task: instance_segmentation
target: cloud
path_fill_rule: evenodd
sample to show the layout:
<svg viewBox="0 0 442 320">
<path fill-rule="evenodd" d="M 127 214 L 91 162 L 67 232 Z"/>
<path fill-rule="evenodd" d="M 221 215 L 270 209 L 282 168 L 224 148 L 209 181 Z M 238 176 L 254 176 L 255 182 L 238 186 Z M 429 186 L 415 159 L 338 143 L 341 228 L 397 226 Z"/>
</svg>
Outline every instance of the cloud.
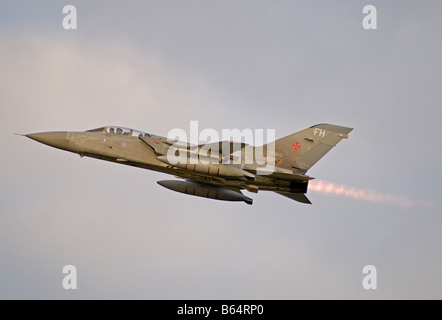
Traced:
<svg viewBox="0 0 442 320">
<path fill-rule="evenodd" d="M 170 70 L 158 56 L 141 53 L 125 42 L 87 43 L 77 39 L 59 37 L 29 36 L 22 34 L 11 36 L 1 32 L 0 37 L 1 41 L 0 48 L 2 52 L 0 90 L 2 107 L 1 111 L 3 129 L 16 130 L 66 129 L 73 130 L 83 130 L 106 124 L 132 126 L 145 130 L 165 131 L 158 119 L 167 118 L 169 124 L 176 125 L 181 124 L 184 116 L 185 125 L 192 117 L 196 118 L 201 109 L 201 102 L 210 92 L 204 82 L 196 76 L 182 75 Z M 15 121 L 19 116 L 21 121 Z"/>
</svg>

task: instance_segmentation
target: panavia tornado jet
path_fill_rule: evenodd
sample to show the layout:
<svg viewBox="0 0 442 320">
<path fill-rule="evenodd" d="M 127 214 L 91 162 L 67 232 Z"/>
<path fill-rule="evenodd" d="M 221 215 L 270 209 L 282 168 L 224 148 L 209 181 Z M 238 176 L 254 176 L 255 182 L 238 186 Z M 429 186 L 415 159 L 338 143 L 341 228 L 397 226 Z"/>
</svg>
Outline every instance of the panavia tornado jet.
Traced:
<svg viewBox="0 0 442 320">
<path fill-rule="evenodd" d="M 243 143 L 228 141 L 212 143 L 204 145 L 191 145 L 186 142 L 171 141 L 163 137 L 123 127 L 109 126 L 82 132 L 48 132 L 29 134 L 26 137 L 50 146 L 85 156 L 170 174 L 182 179 L 158 181 L 160 185 L 171 190 L 190 195 L 226 201 L 243 201 L 248 204 L 252 204 L 253 200 L 242 193 L 243 189 L 256 193 L 260 191 L 272 191 L 299 202 L 309 204 L 311 203 L 306 196 L 309 181 L 313 178 L 306 175 L 307 171 L 353 130 L 351 128 L 328 124 L 319 124 L 259 147 L 248 146 Z M 257 154 L 262 155 L 266 160 L 266 165 L 258 161 Z M 250 152 L 252 161 L 244 161 Z M 180 161 L 176 161 L 178 152 Z M 269 163 L 273 164 L 269 170 Z M 206 151 L 200 156 L 202 150 Z"/>
</svg>

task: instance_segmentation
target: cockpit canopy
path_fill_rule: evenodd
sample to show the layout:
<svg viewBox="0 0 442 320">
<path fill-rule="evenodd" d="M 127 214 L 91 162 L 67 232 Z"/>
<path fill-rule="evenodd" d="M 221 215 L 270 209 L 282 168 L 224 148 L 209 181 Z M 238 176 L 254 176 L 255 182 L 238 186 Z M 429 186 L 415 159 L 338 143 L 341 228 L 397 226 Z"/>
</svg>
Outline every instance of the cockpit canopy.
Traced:
<svg viewBox="0 0 442 320">
<path fill-rule="evenodd" d="M 111 126 L 107 126 L 99 128 L 90 130 L 86 131 L 88 132 L 95 132 L 113 134 L 121 135 L 138 137 L 142 136 L 146 136 L 151 137 L 152 135 L 151 134 L 128 128 L 123 127 Z"/>
</svg>

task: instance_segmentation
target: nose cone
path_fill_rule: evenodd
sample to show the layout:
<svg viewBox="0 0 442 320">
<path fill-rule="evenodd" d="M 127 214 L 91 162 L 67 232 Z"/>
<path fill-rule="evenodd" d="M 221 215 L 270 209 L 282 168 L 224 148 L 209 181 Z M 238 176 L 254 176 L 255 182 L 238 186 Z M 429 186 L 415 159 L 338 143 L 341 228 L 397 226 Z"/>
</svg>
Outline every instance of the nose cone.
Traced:
<svg viewBox="0 0 442 320">
<path fill-rule="evenodd" d="M 29 134 L 25 136 L 36 141 L 56 148 L 63 149 L 67 149 L 68 145 L 67 134 L 67 132 L 42 132 L 44 133 L 39 133 Z"/>
</svg>

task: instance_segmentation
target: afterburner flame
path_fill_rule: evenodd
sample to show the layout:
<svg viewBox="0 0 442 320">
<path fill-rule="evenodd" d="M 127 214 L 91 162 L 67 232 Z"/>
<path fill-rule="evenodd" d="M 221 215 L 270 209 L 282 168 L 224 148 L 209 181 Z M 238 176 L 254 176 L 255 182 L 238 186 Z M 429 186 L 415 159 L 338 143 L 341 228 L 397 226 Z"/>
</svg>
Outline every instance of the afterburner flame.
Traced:
<svg viewBox="0 0 442 320">
<path fill-rule="evenodd" d="M 322 180 L 314 180 L 310 181 L 308 190 L 311 192 L 315 192 L 321 194 L 348 197 L 359 200 L 372 202 L 377 203 L 383 203 L 405 207 L 410 207 L 416 204 L 416 202 L 411 200 L 406 196 L 402 195 L 395 195 L 391 194 L 383 193 L 370 189 L 356 188 L 344 185 L 334 183 Z"/>
</svg>

